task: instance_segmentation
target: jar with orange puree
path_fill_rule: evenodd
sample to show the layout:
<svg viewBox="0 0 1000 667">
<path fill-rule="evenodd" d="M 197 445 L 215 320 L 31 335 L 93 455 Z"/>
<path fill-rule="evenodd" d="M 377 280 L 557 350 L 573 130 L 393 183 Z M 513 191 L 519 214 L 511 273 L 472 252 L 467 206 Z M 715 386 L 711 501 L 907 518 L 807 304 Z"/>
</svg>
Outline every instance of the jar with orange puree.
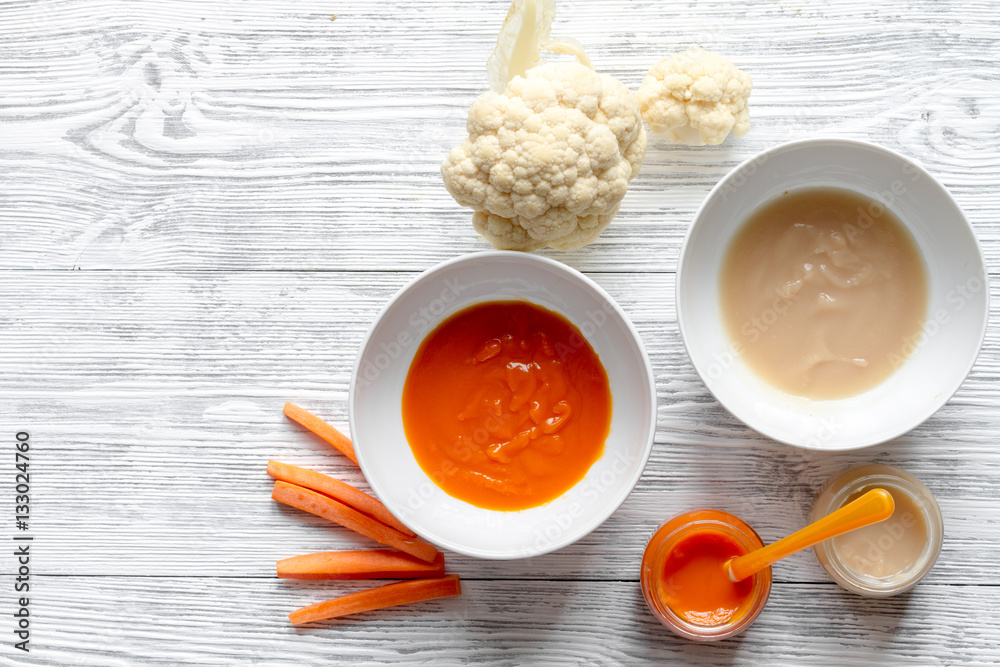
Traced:
<svg viewBox="0 0 1000 667">
<path fill-rule="evenodd" d="M 716 510 L 703 509 L 684 513 L 664 523 L 651 537 L 643 555 L 640 584 L 647 604 L 654 615 L 673 632 L 685 638 L 701 641 L 718 640 L 733 636 L 748 627 L 764 608 L 770 592 L 772 580 L 771 568 L 767 567 L 742 581 L 732 583 L 724 568 L 726 561 L 764 547 L 762 540 L 750 526 L 732 514 Z"/>
</svg>

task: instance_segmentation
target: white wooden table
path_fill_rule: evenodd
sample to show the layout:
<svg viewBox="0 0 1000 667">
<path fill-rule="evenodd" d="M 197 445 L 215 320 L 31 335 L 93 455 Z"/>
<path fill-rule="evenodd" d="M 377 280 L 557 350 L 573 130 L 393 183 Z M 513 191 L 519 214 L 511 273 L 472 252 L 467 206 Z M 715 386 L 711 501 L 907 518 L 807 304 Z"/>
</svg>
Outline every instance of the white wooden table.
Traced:
<svg viewBox="0 0 1000 667">
<path fill-rule="evenodd" d="M 672 293 L 679 246 L 694 211 L 714 183 L 742 159 L 787 140 L 824 134 L 868 139 L 915 157 L 950 188 L 975 225 L 995 279 L 1000 243 L 1000 9 L 993 0 L 698 2 L 564 0 L 554 32 L 580 38 L 597 67 L 636 88 L 655 60 L 693 44 L 720 51 L 754 76 L 751 134 L 720 147 L 683 148 L 654 139 L 617 219 L 599 242 L 584 250 L 550 255 L 589 274 L 620 302 L 644 337 L 658 381 L 659 423 L 653 455 L 633 495 L 605 525 L 571 548 L 524 562 L 490 562 L 449 555 L 449 568 L 463 577 L 463 597 L 363 615 L 319 629 L 294 630 L 284 616 L 293 609 L 369 583 L 291 583 L 274 578 L 274 561 L 293 554 L 370 544 L 269 499 L 268 458 L 311 466 L 363 485 L 359 473 L 280 415 L 283 401 L 295 401 L 345 428 L 348 380 L 359 342 L 382 304 L 414 275 L 442 260 L 486 247 L 441 184 L 438 163 L 463 134 L 467 106 L 486 86 L 484 65 L 507 7 L 505 0 L 209 0 L 0 2 L 0 554 L 0 663 L 20 665 L 340 664 L 791 664 L 858 665 L 1000 663 L 1000 339 L 993 325 L 978 363 L 957 395 L 925 425 L 887 445 L 843 455 L 800 451 L 758 437 L 721 409 L 698 379 L 679 341 Z M 947 525 L 937 567 L 911 594 L 881 601 L 854 597 L 831 583 L 808 551 L 780 564 L 768 609 L 745 635 L 711 646 L 671 637 L 646 610 L 637 582 L 641 551 L 650 532 L 671 514 L 700 505 L 729 510 L 748 520 L 769 542 L 803 525 L 816 490 L 834 471 L 868 460 L 898 465 L 918 475 L 938 496 Z M 31 535 L 30 654 L 15 650 L 14 535 Z M 14 530 L 14 437 L 30 432 L 31 528 Z"/>
</svg>

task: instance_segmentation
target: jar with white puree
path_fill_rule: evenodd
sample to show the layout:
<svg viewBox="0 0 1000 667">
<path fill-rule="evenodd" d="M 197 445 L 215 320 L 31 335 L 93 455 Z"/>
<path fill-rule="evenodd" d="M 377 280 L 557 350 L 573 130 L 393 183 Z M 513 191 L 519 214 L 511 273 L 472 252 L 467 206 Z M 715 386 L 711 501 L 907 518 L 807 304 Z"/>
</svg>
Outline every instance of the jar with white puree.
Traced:
<svg viewBox="0 0 1000 667">
<path fill-rule="evenodd" d="M 817 544 L 814 549 L 818 561 L 832 579 L 849 591 L 869 597 L 885 597 L 895 595 L 912 588 L 929 572 L 938 557 L 943 537 L 943 520 L 939 506 L 928 488 L 914 476 L 902 470 L 885 465 L 869 464 L 847 470 L 829 480 L 821 490 L 813 507 L 811 521 L 815 521 L 847 504 L 873 488 L 884 488 L 894 497 L 895 511 L 889 519 Z"/>
</svg>

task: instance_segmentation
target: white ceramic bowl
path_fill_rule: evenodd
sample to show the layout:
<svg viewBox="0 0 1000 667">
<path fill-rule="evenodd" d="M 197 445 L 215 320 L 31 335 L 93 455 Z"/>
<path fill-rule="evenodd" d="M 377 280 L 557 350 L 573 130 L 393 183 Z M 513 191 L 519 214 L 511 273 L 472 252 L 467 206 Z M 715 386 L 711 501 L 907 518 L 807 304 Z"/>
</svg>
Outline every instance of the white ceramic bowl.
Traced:
<svg viewBox="0 0 1000 667">
<path fill-rule="evenodd" d="M 457 257 L 425 272 L 400 291 L 382 310 L 362 345 L 354 371 L 350 394 L 350 425 L 360 466 L 376 495 L 404 523 L 426 540 L 449 550 L 480 558 L 509 559 L 533 556 L 563 548 L 593 531 L 621 505 L 638 481 L 651 450 L 656 424 L 656 396 L 652 371 L 640 337 L 621 309 L 603 289 L 574 269 L 551 259 L 525 253 L 490 251 Z M 515 512 L 486 510 L 457 499 L 443 492 L 418 465 L 406 440 L 401 415 L 401 393 L 412 359 L 425 336 L 448 316 L 477 302 L 524 299 L 562 314 L 581 330 L 607 370 L 612 396 L 612 422 L 603 454 L 581 481 L 562 496 L 542 506 Z"/>
<path fill-rule="evenodd" d="M 771 149 L 740 165 L 713 189 L 697 213 L 683 245 L 677 276 L 677 314 L 682 337 L 695 369 L 719 402 L 744 423 L 764 435 L 787 444 L 818 450 L 848 450 L 881 443 L 911 430 L 932 415 L 955 393 L 971 369 L 984 337 L 988 311 L 988 287 L 983 257 L 972 227 L 947 190 L 924 169 L 896 153 L 870 143 L 839 139 L 816 139 L 790 143 Z M 897 372 L 880 385 L 860 395 L 836 401 L 815 401 L 785 394 L 759 379 L 733 351 L 722 320 L 719 302 L 720 267 L 730 239 L 753 210 L 786 190 L 827 185 L 849 189 L 884 203 L 907 226 L 923 254 L 929 281 L 928 318 L 915 350 Z"/>
</svg>

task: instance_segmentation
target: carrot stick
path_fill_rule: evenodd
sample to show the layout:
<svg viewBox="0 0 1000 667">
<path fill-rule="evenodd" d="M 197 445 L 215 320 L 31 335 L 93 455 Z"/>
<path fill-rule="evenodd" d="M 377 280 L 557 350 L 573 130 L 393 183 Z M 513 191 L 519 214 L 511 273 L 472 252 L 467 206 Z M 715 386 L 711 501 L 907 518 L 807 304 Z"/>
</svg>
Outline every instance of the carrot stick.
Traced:
<svg viewBox="0 0 1000 667">
<path fill-rule="evenodd" d="M 272 478 L 322 493 L 375 518 L 387 525 L 413 538 L 415 534 L 399 521 L 381 502 L 364 492 L 346 483 L 318 472 L 296 466 L 275 461 L 268 461 L 267 472 Z"/>
<path fill-rule="evenodd" d="M 289 418 L 316 435 L 338 450 L 357 465 L 358 463 L 351 440 L 325 421 L 315 415 L 287 401 L 283 408 L 283 413 Z"/>
<path fill-rule="evenodd" d="M 320 552 L 291 557 L 277 562 L 277 576 L 281 578 L 310 580 L 329 579 L 377 579 L 381 578 L 402 579 L 441 577 L 444 573 L 444 557 L 440 552 L 432 563 L 427 563 L 405 554 L 389 550 L 368 550 L 364 551 L 342 551 Z"/>
<path fill-rule="evenodd" d="M 273 487 L 272 499 L 332 521 L 386 545 L 400 550 L 426 562 L 433 562 L 439 553 L 433 546 L 416 538 L 412 538 L 336 500 L 314 491 L 278 480 Z"/>
<path fill-rule="evenodd" d="M 393 583 L 356 592 L 301 608 L 288 615 L 292 625 L 299 625 L 392 606 L 445 597 L 460 595 L 461 589 L 458 575 L 450 575 L 441 577 Z"/>
</svg>

